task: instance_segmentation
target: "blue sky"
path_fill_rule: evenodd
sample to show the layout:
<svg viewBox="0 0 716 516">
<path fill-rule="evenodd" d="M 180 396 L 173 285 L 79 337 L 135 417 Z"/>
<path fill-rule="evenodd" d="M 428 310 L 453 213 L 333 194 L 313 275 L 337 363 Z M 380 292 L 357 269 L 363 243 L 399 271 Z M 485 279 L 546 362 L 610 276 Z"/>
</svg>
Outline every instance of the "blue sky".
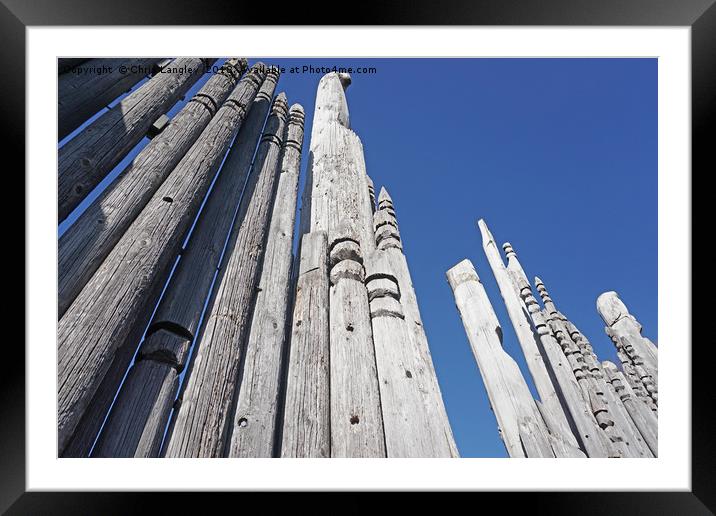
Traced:
<svg viewBox="0 0 716 516">
<path fill-rule="evenodd" d="M 657 342 L 657 59 L 261 59 L 286 68 L 276 91 L 286 91 L 290 103 L 299 102 L 306 108 L 306 149 L 312 120 L 316 87 L 322 73 L 289 73 L 292 66 L 376 67 L 376 74 L 352 74 L 353 82 L 347 91 L 352 127 L 362 139 L 368 171 L 378 189 L 384 185 L 393 197 L 404 244 L 441 388 L 460 453 L 464 457 L 502 457 L 506 454 L 444 272 L 465 257 L 473 260 L 503 327 L 505 349 L 517 360 L 527 381 L 529 375 L 481 245 L 476 219 L 484 217 L 498 242 L 511 241 L 529 277 L 541 276 L 558 308 L 574 322 L 591 341 L 600 359 L 617 360 L 594 304 L 602 291 L 616 290 L 644 327 L 644 334 Z M 149 141 L 145 138 L 93 193 L 99 192 Z M 93 194 L 59 228 L 60 235 L 93 198 Z M 307 152 L 303 155 L 301 189 L 305 180 Z M 187 99 L 205 82 L 206 76 L 187 93 Z M 173 114 L 184 105 L 181 101 L 169 114 Z"/>
</svg>

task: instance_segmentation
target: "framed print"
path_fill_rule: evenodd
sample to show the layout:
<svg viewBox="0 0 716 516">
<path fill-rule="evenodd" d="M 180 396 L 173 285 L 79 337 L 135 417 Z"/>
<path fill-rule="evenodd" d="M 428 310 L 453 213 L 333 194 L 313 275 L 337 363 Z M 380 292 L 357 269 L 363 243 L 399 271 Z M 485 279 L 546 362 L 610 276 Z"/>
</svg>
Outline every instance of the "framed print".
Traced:
<svg viewBox="0 0 716 516">
<path fill-rule="evenodd" d="M 411 491 L 416 508 L 424 506 L 419 491 L 525 491 L 505 503 L 549 506 L 551 512 L 651 511 L 706 514 L 713 510 L 713 427 L 708 416 L 710 347 L 692 338 L 691 265 L 691 168 L 705 168 L 711 154 L 706 132 L 713 106 L 714 6 L 705 1 L 582 5 L 452 5 L 430 15 L 430 9 L 364 6 L 350 23 L 226 4 L 93 6 L 50 4 L 41 9 L 7 1 L 2 4 L 4 78 L 7 152 L 25 159 L 26 350 L 10 345 L 3 390 L 3 508 L 11 513 L 123 511 L 155 495 L 165 507 L 184 508 L 180 491 Z M 354 493 L 346 501 L 349 510 L 380 502 L 371 495 Z"/>
</svg>

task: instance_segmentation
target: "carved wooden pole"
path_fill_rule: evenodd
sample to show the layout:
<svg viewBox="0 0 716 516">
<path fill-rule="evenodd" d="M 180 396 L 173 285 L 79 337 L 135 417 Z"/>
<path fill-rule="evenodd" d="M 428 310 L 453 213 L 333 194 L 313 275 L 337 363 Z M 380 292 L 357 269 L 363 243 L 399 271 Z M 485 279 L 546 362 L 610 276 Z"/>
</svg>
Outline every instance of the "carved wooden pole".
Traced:
<svg viewBox="0 0 716 516">
<path fill-rule="evenodd" d="M 230 59 L 221 68 L 173 118 L 169 125 L 142 150 L 132 162 L 93 202 L 60 238 L 58 246 L 58 289 L 59 317 L 61 317 L 159 187 L 203 131 L 248 67 L 245 59 Z"/>
<path fill-rule="evenodd" d="M 505 247 L 511 269 L 506 268 L 494 238 L 484 220 L 480 219 L 477 223 L 481 233 L 483 249 L 496 281 L 513 327 L 541 402 L 540 408 L 551 433 L 558 442 L 554 447 L 562 447 L 561 454 L 569 456 L 579 452 L 579 445 L 571 429 L 558 393 L 551 379 L 540 350 L 540 346 L 524 303 L 519 293 L 518 284 L 519 279 L 524 277 L 524 273 L 510 244 L 506 242 Z"/>
<path fill-rule="evenodd" d="M 379 195 L 378 208 L 374 215 L 374 222 L 376 246 L 385 256 L 398 283 L 401 297 L 400 301 L 404 314 L 406 326 L 412 340 L 412 352 L 418 366 L 414 374 L 422 385 L 423 403 L 427 410 L 429 424 L 434 434 L 432 456 L 443 457 L 455 457 L 459 455 L 448 419 L 434 367 L 417 300 L 406 258 L 403 252 L 403 245 L 399 232 L 398 224 L 392 199 L 385 188 L 381 188 Z"/>
<path fill-rule="evenodd" d="M 294 227 L 305 115 L 302 106 L 294 104 L 290 109 L 275 200 L 273 206 L 261 273 L 245 355 L 228 455 L 232 457 L 272 457 L 276 447 L 280 376 L 289 310 L 290 281 Z"/>
<path fill-rule="evenodd" d="M 584 398 L 570 365 L 561 348 L 551 332 L 528 283 L 520 279 L 520 294 L 530 314 L 545 353 L 545 357 L 551 369 L 564 400 L 564 404 L 569 412 L 568 416 L 572 421 L 577 432 L 577 437 L 589 457 L 618 457 L 618 453 L 601 430 L 594 416 L 593 409 L 589 403 Z"/>
<path fill-rule="evenodd" d="M 387 457 L 431 457 L 450 456 L 450 451 L 440 437 L 441 428 L 433 425 L 423 394 L 429 388 L 421 359 L 417 351 L 407 324 L 397 278 L 388 254 L 384 251 L 374 251 L 366 262 L 366 275 L 365 282 L 368 294 L 380 392 L 380 399 L 385 435 Z"/>
<path fill-rule="evenodd" d="M 341 224 L 335 228 L 330 239 L 330 352 L 330 389 L 331 457 L 386 457 L 386 451 L 375 355 L 368 298 L 364 284 L 365 274 L 360 243 L 348 224 Z"/>
<path fill-rule="evenodd" d="M 326 232 L 321 231 L 306 233 L 302 238 L 290 340 L 290 348 L 282 438 L 281 457 L 330 458 L 330 408 L 329 343 L 329 312 L 328 245 Z"/>
<path fill-rule="evenodd" d="M 170 109 L 203 74 L 216 59 L 179 58 L 170 65 L 183 72 L 158 74 L 88 126 L 58 151 L 58 218 L 62 221 L 145 135 L 149 128 L 156 119 Z"/>
<path fill-rule="evenodd" d="M 240 127 L 265 73 L 265 68 L 255 68 L 242 79 L 200 137 L 161 186 L 58 323 L 58 436 L 61 453 L 115 357 L 124 346 L 135 346 L 143 332 L 182 243 L 227 149 Z"/>
<path fill-rule="evenodd" d="M 453 291 L 458 309 L 480 371 L 493 410 L 497 419 L 500 435 L 511 457 L 554 457 L 547 429 L 516 363 L 502 348 L 500 325 L 485 291 L 470 260 L 464 260 L 446 272 L 448 281 Z"/>
<path fill-rule="evenodd" d="M 648 408 L 645 404 L 638 400 L 622 372 L 617 369 L 616 365 L 611 362 L 603 361 L 602 365 L 610 384 L 628 412 L 631 418 L 646 442 L 654 456 L 658 456 L 658 421 L 655 413 Z"/>
<path fill-rule="evenodd" d="M 217 278 L 207 309 L 205 321 L 197 339 L 195 356 L 165 452 L 167 457 L 224 457 L 230 435 L 243 346 L 248 332 L 252 307 L 264 246 L 278 171 L 278 165 L 288 107 L 285 94 L 281 93 L 276 98 L 256 155 L 254 167 L 247 183 L 227 246 L 228 257 Z M 249 423 L 240 419 L 239 425 Z"/>
<path fill-rule="evenodd" d="M 58 79 L 58 139 L 61 140 L 93 115 L 98 112 L 122 94 L 129 90 L 144 77 L 150 73 L 152 66 L 160 60 L 159 58 L 133 59 L 101 58 L 89 60 L 80 68 L 71 72 L 60 75 Z"/>
<path fill-rule="evenodd" d="M 361 142 L 357 135 L 350 129 L 348 108 L 344 90 L 351 82 L 350 75 L 332 72 L 324 76 L 319 83 L 312 126 L 307 184 L 310 188 L 310 196 L 304 196 L 306 217 L 302 217 L 302 233 L 323 229 L 329 233 L 341 222 L 347 224 L 349 230 L 359 238 L 364 257 L 375 248 L 374 242 L 371 209 Z"/>
<path fill-rule="evenodd" d="M 277 69 L 271 68 L 252 103 L 245 121 L 204 205 L 189 242 L 155 313 L 139 352 L 138 360 L 131 368 L 92 456 L 120 456 L 151 457 L 159 455 L 159 447 L 178 389 L 178 376 L 185 367 L 190 345 L 196 334 L 202 311 L 213 280 L 241 193 L 250 169 L 254 151 L 261 135 L 278 76 Z M 163 362 L 168 367 L 160 368 L 148 361 Z M 142 419 L 152 428 L 141 428 Z M 160 432 L 158 436 L 150 436 L 152 430 Z M 172 386 L 162 389 L 158 387 L 165 384 Z"/>
<path fill-rule="evenodd" d="M 658 383 L 658 355 L 656 347 L 652 342 L 641 335 L 641 325 L 629 311 L 616 292 L 606 292 L 597 297 L 597 310 L 607 326 L 607 334 L 614 334 L 618 341 L 622 341 L 622 346 L 635 364 L 641 361 L 645 372 L 653 379 L 654 383 Z"/>
</svg>

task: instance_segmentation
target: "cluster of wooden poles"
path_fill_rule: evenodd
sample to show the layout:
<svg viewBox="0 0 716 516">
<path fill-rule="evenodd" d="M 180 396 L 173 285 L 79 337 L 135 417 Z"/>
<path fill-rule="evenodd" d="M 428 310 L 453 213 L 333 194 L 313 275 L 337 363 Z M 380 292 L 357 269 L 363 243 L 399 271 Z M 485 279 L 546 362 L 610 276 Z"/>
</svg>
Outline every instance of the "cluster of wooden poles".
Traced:
<svg viewBox="0 0 716 516">
<path fill-rule="evenodd" d="M 493 236 L 484 221 L 480 220 L 478 225 L 482 235 L 483 247 L 517 337 L 539 399 L 534 399 L 515 361 L 502 347 L 502 330 L 486 292 L 471 261 L 464 260 L 449 270 L 446 275 L 451 288 L 498 424 L 499 432 L 510 457 L 656 457 L 658 452 L 657 389 L 657 347 L 641 334 L 641 326 L 614 292 L 605 292 L 597 299 L 597 309 L 606 324 L 606 332 L 616 345 L 622 368 L 609 361 L 600 362 L 587 338 L 557 308 L 541 279 L 535 276 L 534 285 L 542 301 L 540 305 L 511 244 L 504 243 L 505 264 Z"/>
<path fill-rule="evenodd" d="M 288 106 L 285 94 L 273 95 L 280 75 L 276 68 L 232 57 L 212 72 L 200 90 L 170 120 L 165 114 L 217 60 L 205 58 L 94 60 L 59 64 L 59 136 L 77 133 L 59 149 L 59 218 L 64 220 L 146 135 L 152 139 L 82 212 L 59 239 L 58 388 L 58 454 L 64 457 L 457 457 L 402 247 L 392 201 L 383 188 L 376 203 L 359 138 L 349 127 L 344 89 L 351 79 L 334 72 L 319 82 L 301 217 L 299 254 L 292 256 L 305 114 L 300 105 Z M 80 74 L 82 66 L 103 70 L 101 74 Z M 87 125 L 86 120 L 109 103 L 108 109 Z M 116 103 L 111 102 L 130 88 L 131 92 Z"/>
</svg>

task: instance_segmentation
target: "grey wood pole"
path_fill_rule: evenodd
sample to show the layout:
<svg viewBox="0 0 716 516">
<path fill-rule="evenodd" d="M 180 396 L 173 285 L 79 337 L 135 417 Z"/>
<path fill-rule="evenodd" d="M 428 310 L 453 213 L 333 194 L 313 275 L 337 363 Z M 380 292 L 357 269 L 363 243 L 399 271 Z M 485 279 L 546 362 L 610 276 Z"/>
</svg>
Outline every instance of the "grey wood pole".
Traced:
<svg viewBox="0 0 716 516">
<path fill-rule="evenodd" d="M 349 223 L 339 224 L 330 236 L 329 262 L 330 266 L 330 387 L 331 457 L 386 457 L 386 451 L 374 345 L 370 317 L 368 296 L 364 285 L 365 273 L 360 243 Z"/>
<path fill-rule="evenodd" d="M 295 104 L 290 108 L 282 154 L 280 172 L 271 218 L 249 335 L 245 350 L 244 367 L 242 371 L 228 456 L 233 457 L 272 457 L 276 447 L 280 378 L 289 309 L 290 285 L 293 239 L 305 115 L 302 106 Z"/>
<path fill-rule="evenodd" d="M 325 231 L 316 231 L 302 235 L 290 337 L 290 346 L 283 425 L 281 457 L 324 458 L 330 457 L 330 414 L 329 337 L 329 314 L 328 243 Z"/>
<path fill-rule="evenodd" d="M 90 205 L 59 239 L 58 250 L 58 310 L 60 318 L 162 183 L 196 140 L 228 96 L 246 69 L 247 63 L 245 59 L 230 59 L 206 83 L 172 120 L 167 127 L 144 148 L 131 163 Z"/>
<path fill-rule="evenodd" d="M 368 295 L 375 352 L 387 457 L 451 457 L 450 452 L 440 434 L 443 430 L 431 418 L 423 394 L 429 387 L 421 358 L 417 351 L 403 310 L 401 293 L 391 261 L 387 252 L 376 250 L 366 260 L 366 284 Z"/>
<path fill-rule="evenodd" d="M 159 58 L 139 58 L 133 59 L 102 58 L 91 59 L 81 67 L 59 76 L 58 81 L 58 140 L 62 139 L 69 134 L 96 113 L 105 107 L 122 94 L 128 91 L 144 77 L 150 74 L 152 66 L 160 60 Z"/>
<path fill-rule="evenodd" d="M 554 318 L 560 329 L 564 332 L 568 339 L 576 345 L 583 358 L 587 373 L 598 395 L 602 397 L 622 434 L 629 448 L 630 455 L 636 457 L 652 457 L 653 455 L 645 439 L 638 428 L 634 423 L 622 401 L 614 389 L 600 361 L 594 352 L 590 342 L 561 312 L 557 311 Z M 535 278 L 535 284 L 540 292 L 552 300 L 540 278 Z"/>
<path fill-rule="evenodd" d="M 115 357 L 124 346 L 135 346 L 144 330 L 186 234 L 233 138 L 238 131 L 265 73 L 264 67 L 255 67 L 240 82 L 198 139 L 158 190 L 60 320 L 58 327 L 58 436 L 60 453 L 64 448 Z"/>
<path fill-rule="evenodd" d="M 165 451 L 166 457 L 217 457 L 225 455 L 232 421 L 243 347 L 248 333 L 252 306 L 263 256 L 271 205 L 274 196 L 281 147 L 288 107 L 285 94 L 281 93 L 275 100 L 255 158 L 255 164 L 248 180 L 226 250 L 227 256 L 218 276 L 208 304 L 204 323 L 197 339 L 193 362 Z"/>
<path fill-rule="evenodd" d="M 168 330 L 161 329 L 148 336 L 141 345 L 137 359 L 130 369 L 100 435 L 92 453 L 92 457 L 157 457 L 159 452 L 169 416 L 176 397 L 179 384 L 179 375 L 184 368 L 191 343 L 191 339 Z"/>
<path fill-rule="evenodd" d="M 201 213 L 185 250 L 152 320 L 149 331 L 164 327 L 177 327 L 192 337 L 196 337 L 201 316 L 225 244 L 233 223 L 233 217 L 241 201 L 243 192 L 250 173 L 255 152 L 260 142 L 280 74 L 277 68 L 271 66 L 252 103 L 248 115 L 229 152 Z"/>
<path fill-rule="evenodd" d="M 179 58 L 170 65 L 174 72 L 158 74 L 88 126 L 58 150 L 58 218 L 62 221 L 145 135 L 149 128 L 156 119 L 170 109 L 203 74 L 216 59 Z"/>
<path fill-rule="evenodd" d="M 427 408 L 429 423 L 435 434 L 433 456 L 444 457 L 458 457 L 459 455 L 442 397 L 420 312 L 416 295 L 406 257 L 403 251 L 403 243 L 400 235 L 393 201 L 386 189 L 382 187 L 379 194 L 378 209 L 374 215 L 374 224 L 376 245 L 386 256 L 400 289 L 401 303 L 405 318 L 406 326 L 411 336 L 413 353 L 419 366 L 414 373 L 421 379 L 422 385 L 423 402 Z"/>
<path fill-rule="evenodd" d="M 567 358 L 555 338 L 552 334 L 528 283 L 521 278 L 520 283 L 520 294 L 530 315 L 545 353 L 545 357 L 564 399 L 564 404 L 569 412 L 568 416 L 572 421 L 577 432 L 577 437 L 589 457 L 619 457 L 618 453 L 603 433 L 594 417 L 591 405 L 584 398 Z"/>
<path fill-rule="evenodd" d="M 463 260 L 447 272 L 448 281 L 454 293 L 456 304 L 461 316 L 466 333 L 477 362 L 493 410 L 497 419 L 499 432 L 510 457 L 555 457 L 550 441 L 548 430 L 516 363 L 502 348 L 500 325 L 488 297 L 470 260 Z"/>
<path fill-rule="evenodd" d="M 655 413 L 648 408 L 645 404 L 638 400 L 622 372 L 617 369 L 616 365 L 608 361 L 603 361 L 602 365 L 608 379 L 616 394 L 621 400 L 632 419 L 655 457 L 658 456 L 658 421 Z"/>
<path fill-rule="evenodd" d="M 642 379 L 653 398 L 657 400 L 656 396 L 658 380 L 658 354 L 656 346 L 649 340 L 641 335 L 642 326 L 629 311 L 616 292 L 610 291 L 600 295 L 597 300 L 597 310 L 607 326 L 605 331 L 621 349 L 625 352 L 637 369 L 638 374 Z"/>
<path fill-rule="evenodd" d="M 541 402 L 541 409 L 551 433 L 559 444 L 555 446 L 560 448 L 560 455 L 571 456 L 575 453 L 580 453 L 578 449 L 579 445 L 570 427 L 562 405 L 560 396 L 551 379 L 540 348 L 531 320 L 517 288 L 517 279 L 525 275 L 510 244 L 505 244 L 510 250 L 508 255 L 512 269 L 508 270 L 505 266 L 494 238 L 484 220 L 480 219 L 477 224 L 481 233 L 483 249 L 488 260 L 510 319 Z"/>
<path fill-rule="evenodd" d="M 307 216 L 302 216 L 302 233 L 318 230 L 333 231 L 339 223 L 347 224 L 350 231 L 356 234 L 361 243 L 363 255 L 367 256 L 375 247 L 372 222 L 372 215 L 362 145 L 358 136 L 350 129 L 348 109 L 345 92 L 351 80 L 349 74 L 331 72 L 322 78 L 318 86 L 311 136 L 307 184 L 310 188 L 310 195 L 305 196 L 302 210 Z"/>
</svg>

